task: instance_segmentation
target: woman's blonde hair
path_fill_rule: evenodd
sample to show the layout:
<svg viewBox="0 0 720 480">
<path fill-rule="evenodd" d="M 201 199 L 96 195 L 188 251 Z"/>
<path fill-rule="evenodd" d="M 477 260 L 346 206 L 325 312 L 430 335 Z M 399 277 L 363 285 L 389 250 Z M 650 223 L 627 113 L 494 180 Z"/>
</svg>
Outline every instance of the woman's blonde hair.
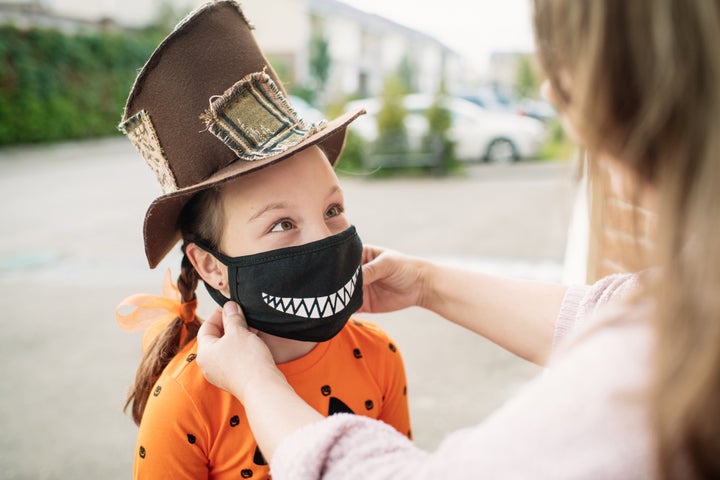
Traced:
<svg viewBox="0 0 720 480">
<path fill-rule="evenodd" d="M 659 218 L 656 262 L 664 267 L 660 281 L 647 292 L 656 299 L 654 371 L 651 411 L 659 473 L 662 478 L 676 478 L 687 474 L 720 479 L 720 0 L 535 0 L 535 28 L 540 60 L 559 99 L 559 109 L 568 116 L 590 152 L 606 154 L 631 168 L 641 184 L 652 184 L 659 193 Z"/>
<path fill-rule="evenodd" d="M 183 239 L 181 269 L 176 283 L 184 304 L 196 299 L 195 293 L 200 277 L 185 253 L 185 247 L 188 243 L 200 241 L 213 248 L 217 248 L 222 234 L 222 225 L 223 211 L 219 188 L 210 188 L 195 195 L 184 207 L 178 219 L 178 225 Z M 150 392 L 164 369 L 181 348 L 195 338 L 202 321 L 196 316 L 191 323 L 185 324 L 182 319 L 176 318 L 155 338 L 144 353 L 136 373 L 136 377 L 125 404 L 125 409 L 131 407 L 132 417 L 136 424 L 140 424 Z M 187 329 L 184 336 L 182 329 Z"/>
</svg>

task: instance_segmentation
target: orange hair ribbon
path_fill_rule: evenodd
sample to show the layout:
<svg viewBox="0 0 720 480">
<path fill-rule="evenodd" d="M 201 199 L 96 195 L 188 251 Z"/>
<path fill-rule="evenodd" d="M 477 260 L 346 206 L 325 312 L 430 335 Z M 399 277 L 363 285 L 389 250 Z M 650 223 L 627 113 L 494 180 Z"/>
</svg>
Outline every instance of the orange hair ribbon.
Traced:
<svg viewBox="0 0 720 480">
<path fill-rule="evenodd" d="M 168 324 L 177 318 L 181 318 L 185 325 L 193 322 L 195 318 L 195 313 L 197 306 L 197 299 L 183 304 L 178 288 L 173 284 L 170 269 L 165 274 L 163 285 L 163 296 L 144 294 L 131 295 L 120 302 L 115 311 L 117 322 L 122 329 L 128 332 L 135 332 L 139 330 L 144 330 L 142 345 L 143 353 L 152 342 Z M 125 309 L 129 307 L 134 307 L 132 312 L 125 314 L 121 313 L 121 309 Z M 186 331 L 184 330 L 181 336 L 181 345 L 184 341 Z"/>
</svg>

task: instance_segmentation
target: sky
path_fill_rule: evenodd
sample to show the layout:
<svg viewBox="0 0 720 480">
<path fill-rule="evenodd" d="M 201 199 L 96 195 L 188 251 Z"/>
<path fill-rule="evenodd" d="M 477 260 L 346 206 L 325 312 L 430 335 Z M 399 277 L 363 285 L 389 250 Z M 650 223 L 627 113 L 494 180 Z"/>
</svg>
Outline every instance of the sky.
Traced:
<svg viewBox="0 0 720 480">
<path fill-rule="evenodd" d="M 492 51 L 511 51 L 530 52 L 534 50 L 530 0 L 449 0 L 433 1 L 411 0 L 341 0 L 356 8 L 380 15 L 402 24 L 431 35 L 457 51 L 483 66 Z"/>
<path fill-rule="evenodd" d="M 358 9 L 377 14 L 417 30 L 430 34 L 451 48 L 475 62 L 481 70 L 485 68 L 489 54 L 494 51 L 531 52 L 534 48 L 531 15 L 530 0 L 340 0 Z M 92 0 L 42 0 L 43 4 L 72 14 L 94 16 L 107 15 L 114 11 L 116 16 L 123 14 L 123 21 L 134 18 L 137 9 L 149 9 L 148 5 L 159 4 L 161 0 L 154 0 L 151 4 L 146 0 Z M 172 0 L 179 4 L 200 4 L 202 0 Z"/>
</svg>

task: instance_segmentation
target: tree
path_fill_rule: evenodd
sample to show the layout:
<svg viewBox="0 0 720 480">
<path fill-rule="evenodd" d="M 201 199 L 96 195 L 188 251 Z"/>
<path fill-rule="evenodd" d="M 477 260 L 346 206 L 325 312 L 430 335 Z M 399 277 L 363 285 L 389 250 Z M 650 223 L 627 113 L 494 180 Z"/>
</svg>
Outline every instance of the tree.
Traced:
<svg viewBox="0 0 720 480">
<path fill-rule="evenodd" d="M 405 54 L 401 60 L 400 64 L 398 66 L 398 78 L 406 92 L 413 92 L 417 90 L 417 68 L 409 55 Z"/>
<path fill-rule="evenodd" d="M 329 43 L 323 34 L 317 33 L 312 36 L 310 43 L 309 68 L 312 81 L 312 89 L 316 95 L 324 91 L 329 78 L 332 62 L 329 50 Z"/>
<path fill-rule="evenodd" d="M 406 92 L 402 83 L 398 76 L 390 74 L 385 80 L 381 97 L 382 104 L 377 116 L 377 122 L 378 136 L 375 146 L 378 153 L 407 153 L 408 149 L 408 141 L 405 120 L 407 112 L 404 106 L 404 97 Z"/>
<path fill-rule="evenodd" d="M 447 95 L 444 82 L 443 81 L 435 95 L 432 105 L 424 113 L 428 123 L 428 131 L 423 141 L 424 150 L 431 152 L 434 157 L 434 167 L 437 174 L 443 175 L 458 167 L 459 163 L 455 155 L 455 143 L 449 138 L 449 131 L 452 126 L 453 119 L 450 111 L 445 105 Z"/>
<path fill-rule="evenodd" d="M 523 55 L 519 57 L 516 67 L 515 76 L 515 91 L 516 95 L 522 98 L 535 96 L 539 90 L 540 82 L 531 61 L 531 57 L 528 55 Z"/>
</svg>

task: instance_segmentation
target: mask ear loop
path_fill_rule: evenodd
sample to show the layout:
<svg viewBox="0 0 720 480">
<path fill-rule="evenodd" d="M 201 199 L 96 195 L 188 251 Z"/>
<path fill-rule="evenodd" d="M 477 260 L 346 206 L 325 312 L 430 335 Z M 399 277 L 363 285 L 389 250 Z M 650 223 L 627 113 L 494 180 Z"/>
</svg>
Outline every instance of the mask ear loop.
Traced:
<svg viewBox="0 0 720 480">
<path fill-rule="evenodd" d="M 227 267 L 232 262 L 232 258 L 223 254 L 201 241 L 196 241 L 192 243 L 194 243 L 203 250 L 212 255 Z"/>
<path fill-rule="evenodd" d="M 194 243 L 196 243 L 201 249 L 214 256 L 219 261 L 229 269 L 233 267 L 229 265 L 231 261 L 230 257 L 224 255 L 200 241 Z M 227 301 L 231 300 L 226 297 L 218 290 L 209 284 L 203 279 L 203 283 L 211 298 L 222 308 Z M 219 286 L 223 286 L 221 282 Z"/>
<path fill-rule="evenodd" d="M 231 300 L 226 297 L 218 290 L 208 284 L 207 282 L 203 281 L 204 284 L 209 294 L 216 302 L 221 308 L 225 303 Z"/>
</svg>

